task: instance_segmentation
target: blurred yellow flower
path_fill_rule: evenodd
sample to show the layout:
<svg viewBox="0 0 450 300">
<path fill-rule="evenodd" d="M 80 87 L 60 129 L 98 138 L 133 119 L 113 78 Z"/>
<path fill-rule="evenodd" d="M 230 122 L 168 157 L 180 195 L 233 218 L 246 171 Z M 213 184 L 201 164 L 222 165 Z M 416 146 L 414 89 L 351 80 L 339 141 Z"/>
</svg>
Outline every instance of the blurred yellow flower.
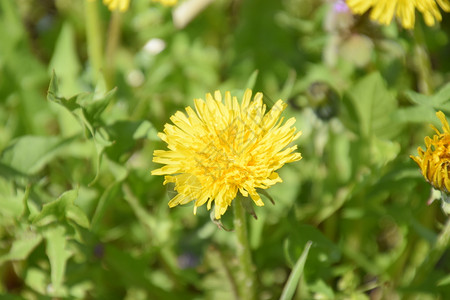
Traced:
<svg viewBox="0 0 450 300">
<path fill-rule="evenodd" d="M 129 8 L 130 0 L 103 0 L 103 3 L 108 6 L 109 10 L 114 11 L 114 10 L 118 10 L 123 12 L 127 10 Z"/>
<path fill-rule="evenodd" d="M 392 21 L 394 14 L 399 18 L 403 27 L 407 29 L 411 29 L 414 27 L 415 19 L 415 9 L 417 8 L 423 15 L 425 22 L 428 26 L 433 26 L 436 20 L 441 22 L 442 18 L 437 3 L 446 12 L 450 11 L 450 0 L 347 0 L 347 5 L 351 8 L 354 13 L 362 14 L 371 8 L 370 18 L 382 24 L 387 25 Z"/>
<path fill-rule="evenodd" d="M 168 144 L 169 151 L 155 149 L 153 161 L 167 165 L 159 169 L 152 171 L 152 175 L 167 175 L 163 184 L 174 183 L 177 194 L 169 203 L 170 207 L 195 201 L 194 214 L 197 208 L 206 203 L 209 210 L 213 201 L 215 205 L 215 218 L 220 219 L 237 195 L 238 190 L 244 197 L 250 196 L 257 206 L 265 205 L 256 189 L 266 189 L 282 180 L 275 171 L 287 163 L 302 159 L 300 152 L 294 152 L 298 146 L 287 146 L 301 135 L 293 126 L 296 118 L 291 118 L 284 123 L 280 115 L 287 105 L 280 99 L 275 103 L 271 110 L 266 113 L 266 107 L 263 103 L 263 93 L 257 93 L 251 101 L 252 91 L 247 89 L 243 97 L 241 105 L 236 98 L 226 91 L 224 104 L 220 91 L 206 95 L 206 101 L 199 99 L 194 100 L 196 112 L 190 107 L 185 108 L 187 115 L 179 111 L 170 118 L 174 125 L 166 124 L 163 133 L 159 133 L 159 137 Z"/>
<path fill-rule="evenodd" d="M 151 0 L 154 2 L 158 2 L 165 6 L 173 6 L 177 4 L 178 0 Z"/>
<path fill-rule="evenodd" d="M 431 126 L 436 132 L 432 139 L 429 137 L 425 137 L 426 150 L 424 151 L 420 146 L 418 149 L 419 156 L 410 156 L 419 166 L 425 179 L 434 187 L 448 194 L 450 190 L 450 181 L 449 177 L 450 167 L 450 128 L 445 116 L 441 111 L 436 113 L 442 124 L 442 133 L 432 125 Z"/>
</svg>

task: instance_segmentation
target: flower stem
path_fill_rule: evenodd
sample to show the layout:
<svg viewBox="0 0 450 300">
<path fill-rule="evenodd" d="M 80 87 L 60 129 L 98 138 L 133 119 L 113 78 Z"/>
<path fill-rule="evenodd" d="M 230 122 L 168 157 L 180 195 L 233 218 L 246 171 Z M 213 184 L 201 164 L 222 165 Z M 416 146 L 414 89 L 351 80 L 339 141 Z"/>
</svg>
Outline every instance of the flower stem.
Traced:
<svg viewBox="0 0 450 300">
<path fill-rule="evenodd" d="M 423 26 L 421 22 L 417 22 L 417 23 L 414 29 L 414 34 L 415 42 L 413 50 L 414 63 L 418 78 L 418 87 L 420 92 L 429 95 L 431 95 L 433 92 L 432 71 L 431 64 L 426 45 L 425 37 L 423 29 Z"/>
<path fill-rule="evenodd" d="M 236 234 L 237 240 L 236 249 L 240 267 L 244 276 L 243 280 L 239 281 L 241 290 L 242 299 L 251 300 L 256 299 L 255 289 L 256 283 L 255 274 L 251 256 L 251 253 L 248 238 L 246 218 L 244 209 L 241 198 L 237 197 L 234 202 L 234 226 Z"/>
<path fill-rule="evenodd" d="M 445 225 L 440 234 L 439 234 L 435 243 L 429 252 L 428 256 L 417 269 L 415 275 L 414 279 L 412 281 L 412 285 L 416 285 L 421 283 L 428 275 L 431 269 L 434 268 L 439 259 L 440 259 L 448 247 L 450 243 L 450 218 L 448 218 Z"/>
<path fill-rule="evenodd" d="M 103 66 L 103 44 L 102 46 L 103 37 L 101 25 L 99 18 L 98 5 L 97 1 L 85 0 L 86 29 L 87 43 L 87 48 L 89 59 L 91 63 L 93 71 L 92 72 L 92 76 L 94 84 L 98 81 L 99 75 L 102 70 Z"/>
<path fill-rule="evenodd" d="M 108 31 L 108 38 L 106 46 L 105 57 L 105 78 L 108 89 L 112 88 L 114 84 L 115 68 L 115 57 L 120 38 L 121 18 L 121 12 L 117 10 L 111 12 L 111 18 Z"/>
</svg>

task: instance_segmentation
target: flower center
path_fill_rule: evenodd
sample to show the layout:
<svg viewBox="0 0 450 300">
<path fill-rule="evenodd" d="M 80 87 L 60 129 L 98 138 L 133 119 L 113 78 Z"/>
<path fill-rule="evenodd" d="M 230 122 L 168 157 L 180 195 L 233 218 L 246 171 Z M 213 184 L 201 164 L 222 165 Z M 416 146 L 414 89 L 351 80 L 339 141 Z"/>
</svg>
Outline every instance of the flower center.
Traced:
<svg viewBox="0 0 450 300">
<path fill-rule="evenodd" d="M 239 186 L 249 178 L 249 171 L 248 167 L 252 164 L 252 157 L 245 149 L 253 142 L 248 139 L 249 132 L 240 129 L 232 124 L 223 130 L 218 130 L 200 139 L 203 148 L 196 152 L 195 160 L 197 163 L 198 170 L 202 170 L 200 175 L 207 177 L 214 182 L 221 182 L 226 184 Z M 239 138 L 239 134 L 246 135 L 244 138 Z M 244 140 L 248 144 L 242 144 Z"/>
</svg>

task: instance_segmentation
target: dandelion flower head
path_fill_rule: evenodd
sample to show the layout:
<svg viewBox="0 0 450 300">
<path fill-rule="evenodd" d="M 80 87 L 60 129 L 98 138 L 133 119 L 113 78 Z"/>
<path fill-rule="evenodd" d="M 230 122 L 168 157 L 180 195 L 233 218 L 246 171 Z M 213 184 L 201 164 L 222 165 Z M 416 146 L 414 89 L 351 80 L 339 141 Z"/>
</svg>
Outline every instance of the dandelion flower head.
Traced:
<svg viewBox="0 0 450 300">
<path fill-rule="evenodd" d="M 103 0 L 103 3 L 108 6 L 109 10 L 113 11 L 118 10 L 123 12 L 129 9 L 130 0 Z"/>
<path fill-rule="evenodd" d="M 431 126 L 435 131 L 436 133 L 433 138 L 425 137 L 426 150 L 422 150 L 421 146 L 418 149 L 419 156 L 411 156 L 412 159 L 418 164 L 425 179 L 435 188 L 448 193 L 450 192 L 450 181 L 449 177 L 450 167 L 450 128 L 445 116 L 441 111 L 436 113 L 442 124 L 442 133 L 432 125 Z"/>
<path fill-rule="evenodd" d="M 252 100 L 252 90 L 246 90 L 241 103 L 227 91 L 223 100 L 220 91 L 206 95 L 206 100 L 194 99 L 195 111 L 190 107 L 185 108 L 186 114 L 178 111 L 170 118 L 174 125 L 166 124 L 163 133 L 159 133 L 159 137 L 168 145 L 168 150 L 155 150 L 153 161 L 166 165 L 153 171 L 151 175 L 166 175 L 164 184 L 174 183 L 177 195 L 168 202 L 170 207 L 194 201 L 194 210 L 206 203 L 208 211 L 214 201 L 215 207 L 214 214 L 216 219 L 220 219 L 235 198 L 238 192 L 245 197 L 250 196 L 256 205 L 261 206 L 265 205 L 256 189 L 266 189 L 282 180 L 276 172 L 286 163 L 293 162 L 301 159 L 301 154 L 295 151 L 298 147 L 288 145 L 302 134 L 293 127 L 296 118 L 291 118 L 286 121 L 280 116 L 286 105 L 279 99 L 267 113 L 262 93 L 257 93 Z"/>
<path fill-rule="evenodd" d="M 178 0 L 151 0 L 154 2 L 158 2 L 164 6 L 171 7 L 171 6 L 175 6 L 178 2 Z"/>
<path fill-rule="evenodd" d="M 415 8 L 423 15 L 425 22 L 428 26 L 432 26 L 435 24 L 436 20 L 440 22 L 442 18 L 438 5 L 446 12 L 450 11 L 450 0 L 347 0 L 347 4 L 355 14 L 363 14 L 371 8 L 370 17 L 373 20 L 377 21 L 382 24 L 386 25 L 390 24 L 395 14 L 398 18 L 404 28 L 411 29 L 414 27 L 415 19 Z"/>
</svg>

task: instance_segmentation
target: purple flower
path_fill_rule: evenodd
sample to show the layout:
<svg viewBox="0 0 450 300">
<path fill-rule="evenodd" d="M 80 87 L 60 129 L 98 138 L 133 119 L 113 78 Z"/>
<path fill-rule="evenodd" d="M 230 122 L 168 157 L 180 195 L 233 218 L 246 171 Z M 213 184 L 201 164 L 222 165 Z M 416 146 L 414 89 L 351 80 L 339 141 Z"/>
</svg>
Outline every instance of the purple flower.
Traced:
<svg viewBox="0 0 450 300">
<path fill-rule="evenodd" d="M 340 13 L 345 13 L 349 11 L 349 8 L 344 0 L 337 0 L 334 4 L 333 8 L 335 12 Z"/>
</svg>

